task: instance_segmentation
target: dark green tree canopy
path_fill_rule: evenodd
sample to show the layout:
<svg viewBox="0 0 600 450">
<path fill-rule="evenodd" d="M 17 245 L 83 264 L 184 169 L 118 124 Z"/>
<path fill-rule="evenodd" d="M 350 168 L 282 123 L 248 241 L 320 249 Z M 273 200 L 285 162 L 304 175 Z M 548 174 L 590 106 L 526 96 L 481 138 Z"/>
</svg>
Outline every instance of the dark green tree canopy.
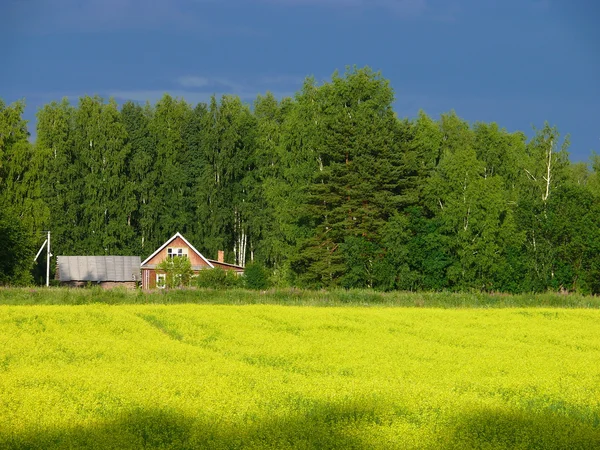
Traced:
<svg viewBox="0 0 600 450">
<path fill-rule="evenodd" d="M 555 290 L 600 293 L 600 157 L 594 154 L 590 164 L 571 164 L 568 155 L 569 138 L 561 138 L 557 128 L 544 123 L 529 140 L 523 132 L 510 132 L 495 123 L 468 123 L 452 111 L 436 119 L 421 111 L 414 119 L 398 118 L 394 112 L 395 94 L 386 78 L 369 68 L 351 67 L 321 83 L 308 77 L 295 97 L 279 99 L 269 93 L 258 96 L 251 106 L 232 94 L 194 105 L 166 94 L 154 104 L 117 103 L 113 99 L 85 96 L 72 104 L 66 99 L 49 103 L 38 111 L 36 141 L 30 142 L 22 100 L 11 105 L 0 102 L 0 232 L 5 243 L 0 264 L 0 283 L 29 283 L 33 260 L 31 254 L 41 230 L 52 230 L 53 253 L 66 255 L 131 254 L 146 257 L 177 230 L 185 235 L 210 259 L 223 249 L 226 262 L 247 265 L 250 276 L 266 280 L 268 271 L 278 286 L 329 287 L 417 290 L 474 290 L 520 292 Z M 221 286 L 236 284 L 217 271 L 206 281 Z"/>
</svg>

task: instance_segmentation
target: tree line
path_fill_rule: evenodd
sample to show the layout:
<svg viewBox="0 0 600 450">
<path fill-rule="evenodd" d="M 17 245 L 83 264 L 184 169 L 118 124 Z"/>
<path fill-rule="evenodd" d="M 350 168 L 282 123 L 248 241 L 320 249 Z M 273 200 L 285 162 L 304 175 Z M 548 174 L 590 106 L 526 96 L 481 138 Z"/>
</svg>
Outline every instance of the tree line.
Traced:
<svg viewBox="0 0 600 450">
<path fill-rule="evenodd" d="M 367 68 L 351 68 L 321 84 L 308 77 L 295 97 L 278 100 L 271 94 L 259 95 L 251 106 L 232 94 L 194 105 L 166 94 L 154 104 L 128 102 L 120 106 L 112 99 L 84 96 L 74 105 L 67 100 L 45 104 L 37 113 L 36 142 L 30 143 L 22 100 L 10 105 L 0 102 L 0 283 L 25 284 L 31 282 L 33 255 L 43 240 L 39 231 L 51 229 L 54 255 L 148 255 L 178 230 L 204 254 L 213 258 L 223 248 L 228 262 L 244 265 L 252 260 L 270 268 L 275 285 L 317 288 L 338 286 L 395 290 L 475 290 L 513 292 L 556 290 L 600 293 L 600 157 L 593 155 L 590 164 L 569 162 L 567 138 L 561 138 L 556 128 L 544 123 L 529 140 L 523 132 L 510 133 L 495 123 L 468 123 L 451 111 L 436 120 L 421 111 L 416 119 L 399 119 L 393 110 L 394 93 L 387 79 Z"/>
</svg>

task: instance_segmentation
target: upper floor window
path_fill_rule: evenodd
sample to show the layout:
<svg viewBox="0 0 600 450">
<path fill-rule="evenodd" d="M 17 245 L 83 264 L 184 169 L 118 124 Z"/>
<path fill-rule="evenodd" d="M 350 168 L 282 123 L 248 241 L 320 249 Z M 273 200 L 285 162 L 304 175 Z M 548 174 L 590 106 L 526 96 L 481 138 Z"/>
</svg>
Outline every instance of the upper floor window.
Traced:
<svg viewBox="0 0 600 450">
<path fill-rule="evenodd" d="M 168 248 L 168 258 L 171 259 L 177 256 L 179 257 L 183 257 L 187 258 L 187 249 L 183 248 L 176 248 L 172 247 L 174 248 Z"/>
</svg>

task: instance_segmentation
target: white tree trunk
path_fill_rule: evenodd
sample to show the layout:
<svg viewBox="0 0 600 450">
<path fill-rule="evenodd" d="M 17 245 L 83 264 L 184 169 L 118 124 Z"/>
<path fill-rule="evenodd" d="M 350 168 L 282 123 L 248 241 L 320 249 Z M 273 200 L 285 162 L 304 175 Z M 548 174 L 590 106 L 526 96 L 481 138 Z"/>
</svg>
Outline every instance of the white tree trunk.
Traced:
<svg viewBox="0 0 600 450">
<path fill-rule="evenodd" d="M 245 258 L 246 253 L 247 243 L 247 236 L 246 231 L 242 229 L 241 243 L 240 254 L 240 261 L 239 265 L 244 266 L 245 266 L 245 262 L 246 256 Z"/>
<path fill-rule="evenodd" d="M 546 180 L 546 188 L 545 193 L 542 197 L 543 202 L 546 203 L 547 200 L 550 192 L 551 174 L 552 156 L 553 140 L 551 140 L 550 143 L 547 156 L 547 172 L 546 177 L 544 177 L 545 182 Z"/>
</svg>

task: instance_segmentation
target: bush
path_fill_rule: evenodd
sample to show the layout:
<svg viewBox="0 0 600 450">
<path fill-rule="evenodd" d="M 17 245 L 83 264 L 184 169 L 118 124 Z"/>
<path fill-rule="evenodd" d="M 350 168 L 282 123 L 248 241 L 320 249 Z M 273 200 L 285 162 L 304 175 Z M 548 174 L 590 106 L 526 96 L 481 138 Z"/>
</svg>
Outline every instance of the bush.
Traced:
<svg viewBox="0 0 600 450">
<path fill-rule="evenodd" d="M 185 257 L 175 257 L 175 258 L 163 260 L 156 268 L 166 274 L 166 288 L 180 288 L 189 286 L 193 272 L 191 268 L 191 263 L 189 259 Z"/>
<path fill-rule="evenodd" d="M 201 270 L 197 276 L 196 279 L 197 286 L 201 288 L 226 289 L 242 287 L 244 280 L 233 271 L 227 271 L 218 267 L 214 269 Z"/>
<path fill-rule="evenodd" d="M 269 274 L 267 270 L 261 265 L 257 263 L 249 263 L 245 268 L 244 274 L 245 288 L 258 290 L 265 289 L 269 287 Z"/>
</svg>

